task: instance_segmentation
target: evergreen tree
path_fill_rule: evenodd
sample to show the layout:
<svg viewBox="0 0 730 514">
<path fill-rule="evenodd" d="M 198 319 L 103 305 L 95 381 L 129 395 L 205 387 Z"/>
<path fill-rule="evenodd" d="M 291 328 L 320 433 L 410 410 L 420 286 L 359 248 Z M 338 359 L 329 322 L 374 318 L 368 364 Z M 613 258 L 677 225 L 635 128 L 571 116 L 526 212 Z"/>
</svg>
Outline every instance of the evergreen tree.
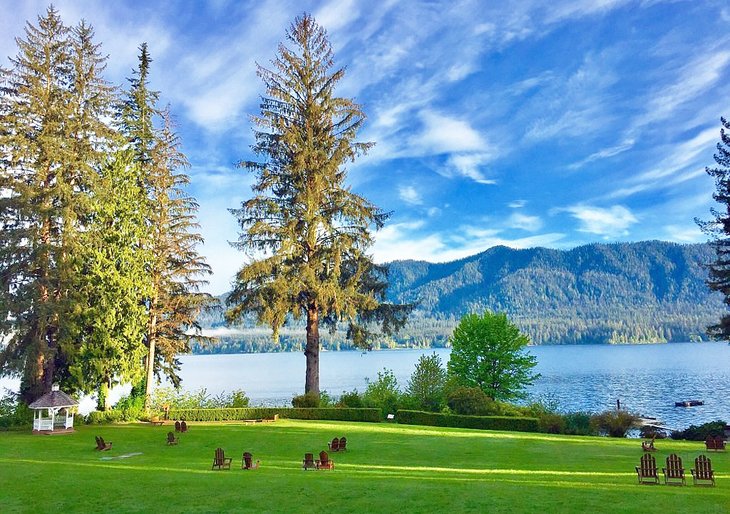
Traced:
<svg viewBox="0 0 730 514">
<path fill-rule="evenodd" d="M 133 76 L 118 115 L 121 130 L 133 151 L 135 161 L 139 167 L 149 213 L 147 222 L 151 228 L 150 239 L 144 243 L 150 249 L 149 278 L 151 288 L 148 300 L 148 326 L 146 332 L 146 406 L 150 398 L 155 375 L 165 374 L 177 387 L 179 383 L 177 354 L 189 351 L 191 341 L 195 339 L 207 341 L 201 334 L 196 320 L 200 311 L 213 303 L 212 297 L 199 291 L 211 269 L 197 251 L 197 245 L 203 241 L 197 230 L 196 214 L 199 204 L 184 190 L 190 178 L 180 170 L 188 167 L 188 161 L 180 149 L 180 141 L 173 129 L 169 112 L 157 108 L 159 93 L 149 88 L 149 68 L 151 61 L 146 43 L 140 46 L 139 65 Z M 162 128 L 155 128 L 155 120 L 162 120 Z"/>
<path fill-rule="evenodd" d="M 713 219 L 709 221 L 696 220 L 700 227 L 711 239 L 710 244 L 715 248 L 716 260 L 708 265 L 709 273 L 707 284 L 711 290 L 723 293 L 725 305 L 730 305 L 730 131 L 730 122 L 723 117 L 721 121 L 720 140 L 717 144 L 717 152 L 713 157 L 718 166 L 713 168 L 707 167 L 706 172 L 715 179 L 716 192 L 712 195 L 716 202 L 722 205 L 721 209 L 710 209 Z M 708 334 L 717 339 L 730 340 L 730 314 L 725 314 L 717 324 L 708 327 Z"/>
<path fill-rule="evenodd" d="M 383 304 L 386 284 L 384 271 L 377 268 L 366 253 L 372 243 L 370 227 L 380 228 L 388 216 L 364 198 L 353 193 L 344 184 L 346 177 L 345 164 L 368 150 L 373 144 L 356 141 L 356 135 L 365 118 L 361 108 L 351 100 L 335 96 L 334 88 L 344 75 L 344 69 L 334 69 L 333 53 L 325 31 L 309 14 L 296 19 L 285 35 L 293 48 L 281 44 L 271 70 L 258 66 L 258 72 L 266 88 L 260 115 L 253 118 L 256 127 L 253 151 L 262 158 L 261 162 L 247 161 L 240 163 L 257 176 L 253 197 L 231 211 L 238 219 L 242 231 L 234 246 L 256 256 L 237 273 L 234 289 L 228 298 L 228 322 L 240 321 L 246 313 L 254 313 L 259 323 L 271 325 L 275 338 L 289 315 L 306 318 L 306 364 L 305 393 L 319 393 L 319 329 L 322 322 L 333 328 L 341 321 L 349 323 L 349 335 L 359 346 L 368 346 L 367 321 L 382 321 L 385 330 L 397 328 L 404 322 L 408 307 Z"/>
<path fill-rule="evenodd" d="M 7 343 L 0 354 L 0 369 L 3 374 L 13 373 L 21 375 L 21 397 L 27 403 L 50 389 L 52 381 L 68 379 L 66 351 L 74 351 L 68 340 L 69 292 L 74 282 L 74 257 L 79 249 L 79 235 L 89 215 L 89 198 L 95 184 L 104 146 L 109 140 L 110 132 L 103 122 L 111 91 L 100 77 L 104 62 L 93 42 L 93 30 L 83 22 L 72 32 L 65 26 L 54 8 L 50 7 L 37 25 L 27 24 L 24 39 L 16 38 L 19 54 L 11 61 L 12 69 L 4 70 L 0 101 L 0 282 L 0 336 L 5 337 Z"/>
</svg>

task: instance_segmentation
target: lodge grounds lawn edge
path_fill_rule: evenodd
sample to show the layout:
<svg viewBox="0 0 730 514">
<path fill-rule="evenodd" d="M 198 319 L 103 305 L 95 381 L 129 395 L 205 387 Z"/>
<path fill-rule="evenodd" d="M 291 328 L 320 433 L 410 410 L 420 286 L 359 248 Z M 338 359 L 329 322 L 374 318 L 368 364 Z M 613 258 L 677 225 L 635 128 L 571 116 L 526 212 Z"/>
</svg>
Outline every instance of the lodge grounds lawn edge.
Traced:
<svg viewBox="0 0 730 514">
<path fill-rule="evenodd" d="M 170 424 L 157 427 L 146 424 L 90 425 L 77 427 L 76 433 L 62 436 L 39 436 L 20 431 L 0 432 L 0 512 L 199 512 L 301 512 L 312 509 L 341 512 L 726 512 L 730 501 L 730 455 L 726 452 L 705 452 L 703 442 L 657 440 L 655 456 L 660 469 L 669 453 L 676 453 L 683 459 L 688 486 L 638 486 L 634 469 L 642 454 L 639 440 L 366 423 L 322 421 L 280 420 L 273 423 L 192 423 L 177 446 L 166 446 L 166 433 L 175 428 Z M 301 463 L 305 452 L 319 453 L 333 437 L 348 437 L 348 451 L 329 454 L 336 464 L 333 471 L 302 471 Z M 689 470 L 700 453 L 710 456 L 717 476 L 717 487 L 694 488 Z M 231 471 L 211 471 L 211 463 L 217 446 L 234 459 Z M 258 470 L 240 470 L 242 452 L 249 451 L 262 464 Z M 96 434 L 113 443 L 111 452 L 94 451 Z"/>
</svg>

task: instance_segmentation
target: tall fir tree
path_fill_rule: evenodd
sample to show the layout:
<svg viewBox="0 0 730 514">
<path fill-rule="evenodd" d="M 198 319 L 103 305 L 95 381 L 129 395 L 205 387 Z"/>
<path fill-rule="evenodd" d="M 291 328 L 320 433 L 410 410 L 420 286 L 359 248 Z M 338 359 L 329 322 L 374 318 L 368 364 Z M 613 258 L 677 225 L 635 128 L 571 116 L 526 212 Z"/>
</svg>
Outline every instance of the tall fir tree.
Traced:
<svg viewBox="0 0 730 514">
<path fill-rule="evenodd" d="M 66 344 L 69 333 L 66 314 L 71 306 L 69 292 L 74 282 L 74 257 L 79 249 L 78 235 L 89 215 L 89 197 L 96 181 L 104 146 L 111 134 L 103 122 L 109 102 L 110 89 L 100 77 L 104 62 L 93 42 L 93 30 L 83 23 L 73 31 L 66 27 L 55 9 L 50 6 L 45 15 L 38 18 L 37 25 L 26 24 L 25 39 L 17 38 L 18 54 L 11 62 L 11 69 L 3 70 L 0 103 L 0 287 L 0 334 L 7 342 L 0 354 L 0 372 L 21 375 L 21 398 L 27 403 L 50 389 L 52 381 L 68 379 L 67 358 L 63 350 L 73 351 L 73 344 Z"/>
<path fill-rule="evenodd" d="M 306 361 L 305 392 L 319 393 L 319 330 L 322 323 L 334 328 L 341 320 L 348 323 L 348 334 L 357 345 L 368 346 L 368 333 L 364 320 L 386 320 L 385 329 L 398 328 L 404 321 L 408 308 L 383 304 L 385 286 L 383 270 L 376 267 L 367 253 L 372 243 L 370 227 L 381 228 L 388 215 L 346 187 L 345 164 L 367 151 L 373 144 L 355 141 L 365 117 L 360 106 L 348 99 L 335 96 L 334 88 L 344 75 L 344 69 L 334 69 L 333 53 L 325 31 L 309 14 L 297 18 L 285 34 L 292 48 L 280 44 L 271 70 L 258 66 L 258 73 L 266 88 L 259 115 L 254 117 L 256 141 L 252 149 L 263 161 L 245 161 L 240 164 L 255 174 L 254 196 L 232 211 L 238 220 L 242 232 L 234 246 L 250 253 L 251 261 L 238 272 L 233 290 L 228 299 L 227 320 L 232 323 L 239 321 L 248 313 L 254 313 L 259 323 L 271 325 L 275 337 L 289 315 L 306 318 Z"/>
<path fill-rule="evenodd" d="M 177 387 L 179 383 L 177 354 L 189 351 L 191 341 L 195 339 L 207 341 L 202 335 L 196 320 L 200 311 L 214 303 L 210 295 L 200 292 L 200 287 L 206 283 L 204 277 L 212 272 L 197 250 L 197 245 L 203 242 L 196 219 L 198 203 L 184 190 L 190 179 L 182 170 L 189 166 L 173 128 L 168 110 L 161 111 L 157 106 L 159 93 L 151 89 L 149 83 L 149 68 L 152 61 L 145 43 L 140 46 L 139 65 L 132 78 L 119 112 L 120 127 L 134 154 L 135 160 L 141 171 L 141 181 L 145 190 L 149 216 L 147 222 L 151 228 L 151 235 L 146 244 L 150 251 L 149 278 L 151 288 L 148 300 L 148 325 L 145 339 L 147 347 L 145 382 L 146 402 L 148 407 L 155 376 L 165 374 Z M 162 127 L 155 128 L 155 120 L 161 120 Z"/>
<path fill-rule="evenodd" d="M 721 120 L 720 141 L 716 144 L 717 152 L 714 156 L 717 167 L 706 167 L 707 174 L 714 178 L 716 190 L 713 196 L 714 200 L 722 205 L 721 209 L 711 209 L 712 219 L 708 221 L 696 220 L 700 227 L 711 239 L 710 243 L 715 250 L 716 260 L 708 265 L 709 273 L 707 284 L 711 290 L 723 293 L 725 305 L 730 305 L 730 122 L 722 116 Z M 717 339 L 730 340 L 730 314 L 725 314 L 717 324 L 708 327 L 708 334 Z"/>
</svg>

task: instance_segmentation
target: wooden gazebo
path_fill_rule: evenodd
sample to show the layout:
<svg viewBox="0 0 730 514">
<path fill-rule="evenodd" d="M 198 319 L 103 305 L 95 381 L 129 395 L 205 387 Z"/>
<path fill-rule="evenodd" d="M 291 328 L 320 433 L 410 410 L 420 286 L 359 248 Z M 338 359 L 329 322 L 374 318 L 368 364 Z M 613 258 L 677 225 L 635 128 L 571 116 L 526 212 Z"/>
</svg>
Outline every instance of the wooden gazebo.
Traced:
<svg viewBox="0 0 730 514">
<path fill-rule="evenodd" d="M 74 400 L 65 393 L 59 390 L 59 386 L 54 384 L 51 391 L 30 404 L 28 407 L 34 411 L 33 430 L 34 433 L 45 434 L 68 433 L 73 431 L 74 414 L 78 406 L 78 402 Z"/>
</svg>

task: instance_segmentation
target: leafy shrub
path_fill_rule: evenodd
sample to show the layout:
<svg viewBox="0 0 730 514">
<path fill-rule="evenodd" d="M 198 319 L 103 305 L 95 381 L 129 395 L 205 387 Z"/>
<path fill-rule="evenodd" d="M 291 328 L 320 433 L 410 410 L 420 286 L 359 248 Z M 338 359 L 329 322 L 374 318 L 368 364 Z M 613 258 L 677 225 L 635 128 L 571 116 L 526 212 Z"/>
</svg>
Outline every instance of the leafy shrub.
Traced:
<svg viewBox="0 0 730 514">
<path fill-rule="evenodd" d="M 293 397 L 292 402 L 292 406 L 296 408 L 316 408 L 320 406 L 320 396 L 313 392 L 309 392 L 304 394 Z"/>
<path fill-rule="evenodd" d="M 337 403 L 337 407 L 354 408 L 361 408 L 364 406 L 362 398 L 356 389 L 352 391 L 342 394 L 339 399 Z"/>
<path fill-rule="evenodd" d="M 565 433 L 566 425 L 565 417 L 558 413 L 544 412 L 537 417 L 540 432 L 556 434 L 561 434 Z"/>
<path fill-rule="evenodd" d="M 18 427 L 30 425 L 33 419 L 33 412 L 24 404 L 18 401 L 18 395 L 6 389 L 5 394 L 0 399 L 0 429 L 7 429 L 13 427 Z"/>
<path fill-rule="evenodd" d="M 564 431 L 563 433 L 571 435 L 589 435 L 594 434 L 591 428 L 590 419 L 591 421 L 591 414 L 586 412 L 575 412 L 566 414 L 563 416 L 565 423 Z"/>
<path fill-rule="evenodd" d="M 260 408 L 237 408 L 215 409 L 181 409 L 171 410 L 169 414 L 171 419 L 183 419 L 189 421 L 229 421 L 273 418 L 277 413 L 280 418 L 315 420 L 328 420 L 351 421 L 378 422 L 383 420 L 379 409 L 369 408 L 293 408 L 271 407 L 262 407 Z"/>
<path fill-rule="evenodd" d="M 390 413 L 395 413 L 398 408 L 402 394 L 398 388 L 397 380 L 392 370 L 385 369 L 377 374 L 378 378 L 373 382 L 367 381 L 367 387 L 363 395 L 363 401 L 366 406 L 372 408 L 379 408 L 384 416 Z"/>
<path fill-rule="evenodd" d="M 628 430 L 637 426 L 639 420 L 639 416 L 629 412 L 621 410 L 620 411 L 610 410 L 602 413 L 596 414 L 591 417 L 590 422 L 591 429 L 596 433 L 613 437 L 625 437 Z"/>
<path fill-rule="evenodd" d="M 181 391 L 175 389 L 171 387 L 162 387 L 154 390 L 150 401 L 151 407 L 155 410 L 163 410 L 166 405 L 171 409 L 239 408 L 249 407 L 250 401 L 243 390 L 238 389 L 229 393 L 225 391 L 216 396 L 210 396 L 205 388 L 193 392 Z"/>
<path fill-rule="evenodd" d="M 724 435 L 724 428 L 727 423 L 721 420 L 711 422 L 700 425 L 692 425 L 686 429 L 681 431 L 671 431 L 671 439 L 681 439 L 699 441 L 704 441 L 708 435 L 713 437 Z"/>
<path fill-rule="evenodd" d="M 446 371 L 443 367 L 440 357 L 435 353 L 430 356 L 422 355 L 419 359 L 406 387 L 406 394 L 415 408 L 420 410 L 435 411 L 441 410 L 444 405 L 445 388 L 446 378 Z"/>
<path fill-rule="evenodd" d="M 404 424 L 466 428 L 513 431 L 535 432 L 539 430 L 538 418 L 528 417 L 488 416 L 470 416 L 407 410 L 400 409 L 396 414 L 396 422 Z"/>
<path fill-rule="evenodd" d="M 447 394 L 447 404 L 452 411 L 461 415 L 486 415 L 490 409 L 490 404 L 492 401 L 483 390 L 477 387 L 466 387 L 462 386 L 451 389 Z"/>
</svg>

